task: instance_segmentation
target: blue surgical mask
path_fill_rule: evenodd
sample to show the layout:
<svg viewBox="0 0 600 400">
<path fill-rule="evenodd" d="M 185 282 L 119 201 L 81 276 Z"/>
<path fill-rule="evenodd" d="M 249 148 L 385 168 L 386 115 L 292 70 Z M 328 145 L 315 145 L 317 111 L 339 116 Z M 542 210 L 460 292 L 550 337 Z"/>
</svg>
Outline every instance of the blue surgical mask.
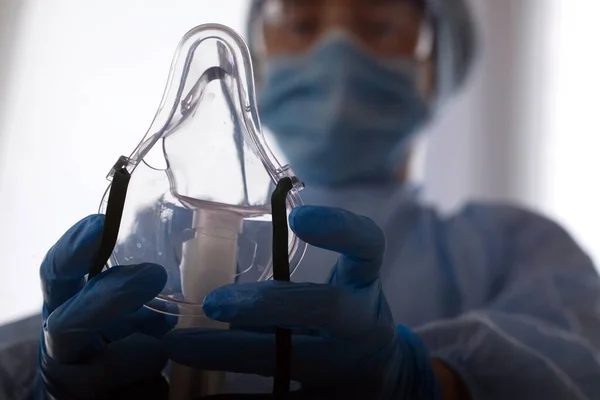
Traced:
<svg viewBox="0 0 600 400">
<path fill-rule="evenodd" d="M 300 178 L 308 184 L 330 186 L 371 183 L 394 179 L 397 168 L 405 162 L 412 137 L 428 119 L 428 106 L 417 88 L 417 66 L 415 61 L 403 58 L 380 60 L 365 51 L 350 38 L 335 33 L 310 52 L 302 56 L 277 57 L 268 60 L 263 92 L 259 94 L 259 108 L 262 121 L 274 134 L 279 146 Z"/>
</svg>

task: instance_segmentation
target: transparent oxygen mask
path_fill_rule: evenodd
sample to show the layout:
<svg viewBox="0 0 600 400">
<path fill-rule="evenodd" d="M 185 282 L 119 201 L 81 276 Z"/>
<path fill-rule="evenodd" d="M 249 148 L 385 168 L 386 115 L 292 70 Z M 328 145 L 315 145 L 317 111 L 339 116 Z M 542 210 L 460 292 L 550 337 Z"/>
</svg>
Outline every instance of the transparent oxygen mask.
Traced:
<svg viewBox="0 0 600 400">
<path fill-rule="evenodd" d="M 278 240 L 285 270 L 282 276 L 289 276 L 301 261 L 306 246 L 287 227 L 287 216 L 293 207 L 303 204 L 298 192 L 304 187 L 289 167 L 280 164 L 269 149 L 262 134 L 255 99 L 253 74 L 249 50 L 242 38 L 225 25 L 209 24 L 195 27 L 180 40 L 172 65 L 167 85 L 157 113 L 147 133 L 129 157 L 121 157 L 107 176 L 111 183 L 102 200 L 100 212 L 107 214 L 99 259 L 89 277 L 96 275 L 106 266 L 154 263 L 164 266 L 168 274 L 168 281 L 162 292 L 146 306 L 150 309 L 179 317 L 178 327 L 228 328 L 205 317 L 202 311 L 203 298 L 213 289 L 227 284 L 273 279 L 273 252 Z M 204 380 L 200 394 L 219 393 L 222 377 L 192 379 L 191 371 L 179 370 L 180 386 L 188 386 Z M 280 198 L 279 228 L 274 235 L 274 217 L 276 196 Z M 188 388 L 171 398 L 185 398 L 199 393 Z"/>
<path fill-rule="evenodd" d="M 190 317 L 202 317 L 201 304 L 206 294 L 216 287 L 234 282 L 266 280 L 272 278 L 272 250 L 271 195 L 276 183 L 285 176 L 291 178 L 293 186 L 288 195 L 288 210 L 303 203 L 299 195 L 302 185 L 289 167 L 280 165 L 268 147 L 261 131 L 255 100 L 252 66 L 246 45 L 236 33 L 225 26 L 210 24 L 194 28 L 181 40 L 173 61 L 167 86 L 157 114 L 146 135 L 129 157 L 122 157 L 109 176 L 111 180 L 116 170 L 124 168 L 131 174 L 116 244 L 109 262 L 110 266 L 150 262 L 162 265 L 168 271 L 169 279 L 164 291 L 147 306 L 159 312 Z M 289 232 L 290 274 L 301 260 L 306 245 Z M 106 214 L 110 189 L 110 185 L 101 203 L 100 211 Z"/>
</svg>

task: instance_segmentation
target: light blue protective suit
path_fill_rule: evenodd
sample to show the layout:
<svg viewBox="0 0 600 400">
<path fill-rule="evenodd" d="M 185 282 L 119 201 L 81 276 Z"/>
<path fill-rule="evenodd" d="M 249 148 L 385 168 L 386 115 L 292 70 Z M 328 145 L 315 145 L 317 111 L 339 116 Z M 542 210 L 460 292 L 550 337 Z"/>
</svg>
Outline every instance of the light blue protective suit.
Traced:
<svg viewBox="0 0 600 400">
<path fill-rule="evenodd" d="M 462 375 L 475 399 L 600 399 L 600 365 L 598 355 L 600 344 L 600 280 L 590 259 L 560 226 L 537 214 L 510 206 L 475 204 L 468 205 L 457 215 L 444 220 L 432 209 L 419 204 L 409 190 L 391 185 L 331 192 L 306 190 L 304 197 L 308 204 L 333 205 L 370 217 L 382 227 L 388 239 L 387 253 L 381 275 L 384 290 L 396 322 L 411 327 L 423 340 L 433 355 L 443 359 Z M 330 271 L 319 268 L 324 265 L 333 265 L 336 255 L 310 247 L 307 255 L 294 280 L 324 281 Z"/>
</svg>

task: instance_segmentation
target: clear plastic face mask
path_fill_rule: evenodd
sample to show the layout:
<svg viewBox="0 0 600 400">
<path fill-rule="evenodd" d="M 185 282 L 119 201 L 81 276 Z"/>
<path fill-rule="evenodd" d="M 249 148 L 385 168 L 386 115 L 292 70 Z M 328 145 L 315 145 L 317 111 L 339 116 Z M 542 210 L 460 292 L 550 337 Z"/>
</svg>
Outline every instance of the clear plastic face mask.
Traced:
<svg viewBox="0 0 600 400">
<path fill-rule="evenodd" d="M 243 40 L 232 29 L 216 24 L 198 26 L 184 36 L 177 49 L 161 104 L 148 132 L 129 157 L 121 157 L 109 176 L 115 186 L 114 174 L 120 169 L 130 174 L 129 182 L 115 246 L 108 262 L 108 266 L 154 263 L 164 266 L 169 276 L 163 292 L 146 306 L 161 313 L 204 320 L 190 325 L 215 326 L 203 314 L 201 305 L 204 298 L 213 289 L 227 284 L 271 279 L 273 274 L 272 247 L 273 233 L 271 199 L 275 184 L 284 178 L 290 178 L 291 188 L 287 195 L 287 213 L 302 203 L 299 193 L 303 186 L 288 165 L 281 166 L 268 147 L 262 133 L 255 101 L 253 74 L 249 51 Z M 288 249 L 290 273 L 298 266 L 307 246 L 288 230 Z M 106 213 L 111 185 L 102 199 L 100 213 Z"/>
</svg>

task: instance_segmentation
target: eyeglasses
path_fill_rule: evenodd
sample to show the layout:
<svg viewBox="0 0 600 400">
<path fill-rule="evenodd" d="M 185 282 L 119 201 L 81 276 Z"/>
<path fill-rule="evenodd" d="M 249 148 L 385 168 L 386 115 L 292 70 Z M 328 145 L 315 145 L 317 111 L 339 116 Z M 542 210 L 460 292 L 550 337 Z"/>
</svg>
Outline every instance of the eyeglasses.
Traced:
<svg viewBox="0 0 600 400">
<path fill-rule="evenodd" d="M 363 43 L 372 52 L 387 57 L 402 55 L 425 59 L 431 55 L 433 46 L 433 30 L 431 21 L 419 0 L 351 0 L 347 1 L 331 0 L 266 0 L 261 11 L 264 43 L 269 53 L 276 54 L 300 54 L 309 50 L 326 34 L 334 29 L 342 29 L 349 32 Z"/>
</svg>

